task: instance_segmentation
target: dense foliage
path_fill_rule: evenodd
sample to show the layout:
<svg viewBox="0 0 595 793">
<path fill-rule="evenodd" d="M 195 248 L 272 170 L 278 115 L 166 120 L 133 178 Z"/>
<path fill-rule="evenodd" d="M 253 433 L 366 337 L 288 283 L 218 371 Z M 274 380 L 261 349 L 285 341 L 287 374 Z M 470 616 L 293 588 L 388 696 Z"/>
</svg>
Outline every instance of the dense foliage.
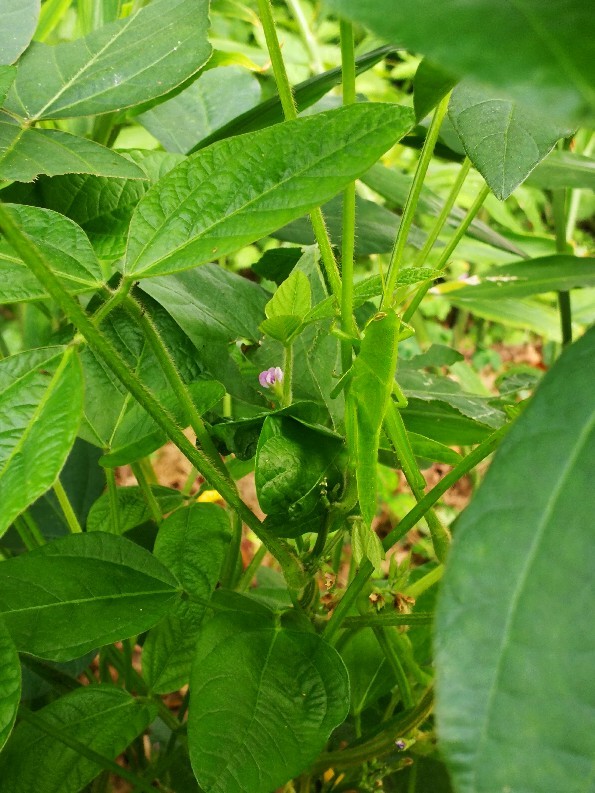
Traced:
<svg viewBox="0 0 595 793">
<path fill-rule="evenodd" d="M 589 251 L 595 173 L 590 128 L 595 118 L 592 11 L 580 0 L 504 3 L 444 0 L 245 0 L 0 0 L 0 793 L 100 793 L 111 790 L 228 793 L 387 791 L 414 793 L 585 793 L 594 789 L 593 488 L 588 480 L 595 456 L 595 269 Z M 186 483 L 158 482 L 152 463 L 168 442 L 193 465 Z M 130 466 L 137 484 L 123 486 L 123 466 Z M 458 507 L 442 497 L 454 486 Z"/>
</svg>

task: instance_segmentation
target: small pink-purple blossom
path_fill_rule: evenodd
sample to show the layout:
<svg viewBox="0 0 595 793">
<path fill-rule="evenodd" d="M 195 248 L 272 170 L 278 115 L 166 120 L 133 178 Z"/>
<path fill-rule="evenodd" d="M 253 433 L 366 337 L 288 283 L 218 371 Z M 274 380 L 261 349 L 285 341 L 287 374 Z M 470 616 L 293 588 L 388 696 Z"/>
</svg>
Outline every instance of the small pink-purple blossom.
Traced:
<svg viewBox="0 0 595 793">
<path fill-rule="evenodd" d="M 269 388 L 279 382 L 279 383 L 283 381 L 283 370 L 279 367 L 272 367 L 259 374 L 259 382 L 262 387 Z"/>
</svg>

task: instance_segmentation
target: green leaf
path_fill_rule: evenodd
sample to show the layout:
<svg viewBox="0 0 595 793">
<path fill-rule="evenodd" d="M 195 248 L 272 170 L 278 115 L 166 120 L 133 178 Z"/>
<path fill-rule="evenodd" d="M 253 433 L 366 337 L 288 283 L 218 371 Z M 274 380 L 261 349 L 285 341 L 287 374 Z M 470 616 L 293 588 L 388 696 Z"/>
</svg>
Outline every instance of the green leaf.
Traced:
<svg viewBox="0 0 595 793">
<path fill-rule="evenodd" d="M 259 103 L 261 95 L 260 84 L 254 75 L 245 69 L 231 66 L 209 69 L 187 88 L 171 99 L 144 113 L 135 117 L 153 136 L 157 138 L 167 151 L 186 154 L 199 142 L 238 116 L 252 108 Z"/>
<path fill-rule="evenodd" d="M 284 114 L 279 96 L 275 95 L 233 119 L 196 144 L 190 153 L 206 147 L 217 141 L 242 134 L 259 130 L 278 123 L 284 121 Z M 342 72 L 341 67 L 336 67 L 321 74 L 315 75 L 296 85 L 292 89 L 297 108 L 300 113 L 314 104 L 342 81 Z M 370 69 L 394 51 L 394 47 L 384 46 L 359 56 L 355 60 L 356 75 L 362 74 Z"/>
<path fill-rule="evenodd" d="M 472 163 L 480 172 L 498 199 L 506 199 L 550 151 L 558 139 L 569 134 L 569 130 L 553 122 L 550 117 L 537 114 L 532 108 L 504 98 L 496 91 L 491 91 L 465 82 L 454 88 L 449 105 L 449 117 Z"/>
<path fill-rule="evenodd" d="M 29 43 L 35 31 L 40 10 L 40 0 L 0 0 L 0 19 L 2 19 L 3 31 L 0 41 L 0 64 L 12 64 L 25 49 Z"/>
<path fill-rule="evenodd" d="M 48 726 L 47 732 L 36 725 L 22 721 L 0 758 L 0 793 L 76 793 L 83 789 L 103 770 L 103 766 L 78 753 L 60 740 L 61 735 L 74 740 L 101 756 L 113 761 L 143 732 L 156 717 L 156 708 L 153 703 L 138 700 L 124 690 L 101 684 L 77 689 L 35 712 Z"/>
<path fill-rule="evenodd" d="M 348 388 L 347 397 L 355 416 L 355 440 L 350 452 L 351 459 L 357 462 L 357 487 L 361 513 L 367 528 L 371 525 L 376 509 L 377 453 L 382 425 L 392 392 L 397 361 L 398 335 L 400 322 L 393 310 L 383 314 L 378 314 L 367 325 L 358 355 L 351 369 L 352 375 Z"/>
<path fill-rule="evenodd" d="M 405 0 L 397 4 L 390 0 L 326 0 L 326 5 L 339 14 L 363 23 L 379 36 L 427 56 L 437 65 L 456 76 L 467 76 L 503 92 L 522 103 L 572 123 L 592 119 L 595 111 L 594 91 L 595 74 L 589 46 L 592 30 L 592 18 L 589 6 L 580 0 L 524 0 L 514 3 L 494 3 L 489 0 L 469 0 L 464 3 L 439 0 Z"/>
<path fill-rule="evenodd" d="M 567 255 L 556 255 L 492 268 L 476 278 L 468 285 L 464 284 L 462 288 L 455 290 L 458 301 L 464 301 L 467 295 L 472 300 L 519 298 L 537 294 L 558 291 L 566 291 L 578 287 L 595 287 L 595 258 L 583 258 Z"/>
<path fill-rule="evenodd" d="M 131 222 L 125 269 L 128 274 L 145 277 L 188 269 L 234 251 L 266 235 L 307 211 L 324 203 L 374 163 L 412 124 L 411 111 L 396 105 L 365 103 L 286 123 L 249 135 L 222 141 L 192 156 L 175 168 L 146 194 L 136 209 Z"/>
<path fill-rule="evenodd" d="M 356 226 L 355 255 L 359 257 L 377 253 L 391 252 L 395 236 L 400 223 L 400 217 L 379 204 L 356 196 Z M 277 230 L 272 236 L 278 239 L 303 245 L 310 245 L 316 242 L 310 219 L 306 217 L 302 217 Z M 341 248 L 343 223 L 343 196 L 338 196 L 322 207 L 331 240 L 336 247 Z M 412 225 L 410 241 L 415 248 L 421 248 L 426 236 L 417 226 Z"/>
<path fill-rule="evenodd" d="M 144 676 L 151 690 L 161 694 L 172 692 L 188 683 L 194 650 L 207 603 L 215 589 L 231 536 L 229 519 L 224 510 L 212 504 L 196 503 L 174 513 L 161 524 L 155 545 L 154 553 L 176 576 L 186 591 L 203 602 L 188 600 L 178 602 L 174 612 L 148 632 L 143 648 L 142 662 Z"/>
<path fill-rule="evenodd" d="M 0 617 L 0 751 L 8 739 L 13 727 L 16 718 L 21 692 L 21 669 L 18 654 L 11 637 L 6 628 L 2 619 Z"/>
<path fill-rule="evenodd" d="M 93 141 L 58 130 L 33 128 L 24 129 L 14 124 L 0 120 L 0 179 L 30 182 L 41 173 L 51 176 L 69 173 L 86 173 L 104 176 L 138 179 L 144 179 L 144 173 L 133 163 L 121 155 Z"/>
<path fill-rule="evenodd" d="M 332 730 L 345 719 L 349 704 L 349 686 L 347 673 L 338 653 L 318 635 L 290 613 L 282 618 L 245 597 L 237 597 L 237 611 L 220 612 L 206 625 L 199 638 L 191 678 L 191 698 L 188 722 L 188 742 L 193 769 L 200 785 L 212 793 L 269 793 L 306 769 L 324 746 Z M 253 673 L 238 675 L 238 660 Z"/>
<path fill-rule="evenodd" d="M 421 121 L 430 113 L 457 83 L 457 79 L 452 76 L 426 59 L 424 59 L 417 68 L 413 82 L 414 94 L 414 105 L 416 120 Z"/>
<path fill-rule="evenodd" d="M 427 401 L 409 397 L 407 408 L 401 410 L 401 414 L 408 432 L 420 434 L 447 445 L 473 445 L 480 442 L 493 432 L 492 428 L 465 415 L 456 408 L 443 401 Z"/>
<path fill-rule="evenodd" d="M 118 487 L 116 491 L 118 507 L 118 530 L 122 534 L 152 519 L 152 515 L 142 491 L 137 485 L 127 487 Z M 111 532 L 109 493 L 105 492 L 94 503 L 89 512 L 86 528 L 90 532 L 94 531 Z M 150 487 L 163 513 L 168 513 L 183 505 L 183 497 L 180 491 L 165 487 L 154 485 Z"/>
<path fill-rule="evenodd" d="M 284 315 L 291 315 L 296 316 L 300 319 L 304 318 L 311 308 L 311 290 L 307 276 L 299 270 L 294 270 L 288 278 L 281 284 L 265 307 L 265 312 L 268 319 Z"/>
<path fill-rule="evenodd" d="M 322 495 L 332 495 L 342 484 L 341 464 L 344 451 L 342 440 L 327 432 L 323 434 L 288 417 L 268 416 L 263 425 L 256 454 L 255 481 L 259 503 L 263 511 L 270 515 L 283 515 L 286 524 L 299 522 L 314 513 L 318 514 L 323 508 Z"/>
<path fill-rule="evenodd" d="M 493 428 L 498 428 L 505 422 L 506 418 L 504 412 L 491 404 L 494 399 L 493 395 L 474 394 L 466 392 L 457 382 L 444 375 L 436 375 L 409 369 L 402 367 L 398 373 L 397 380 L 407 398 L 414 398 L 418 400 L 444 402 L 455 408 L 466 416 Z"/>
<path fill-rule="evenodd" d="M 7 93 L 16 75 L 16 67 L 12 66 L 0 66 L 0 107 L 3 103 Z"/>
<path fill-rule="evenodd" d="M 527 185 L 545 189 L 595 189 L 595 162 L 592 158 L 577 154 L 573 152 L 554 150 L 541 162 L 529 176 L 527 180 Z"/>
<path fill-rule="evenodd" d="M 72 447 L 82 414 L 82 379 L 80 366 L 74 348 L 52 347 L 28 351 L 3 359 L 0 363 L 0 415 L 4 416 L 0 433 L 0 500 L 2 507 L 0 518 L 0 537 L 23 510 L 53 485 Z"/>
<path fill-rule="evenodd" d="M 489 300 L 483 300 L 467 298 L 459 302 L 457 289 L 448 299 L 455 306 L 459 305 L 466 310 L 477 316 L 508 326 L 530 330 L 537 334 L 557 342 L 561 341 L 560 325 L 558 311 L 550 306 L 529 298 Z"/>
<path fill-rule="evenodd" d="M 6 210 L 10 213 L 16 223 L 22 226 L 28 235 L 51 263 L 53 271 L 68 291 L 74 294 L 96 290 L 104 281 L 100 264 L 84 232 L 74 222 L 55 212 L 40 208 L 15 205 L 5 205 Z M 0 239 L 0 303 L 9 303 L 41 299 L 47 297 L 45 290 L 16 253 L 6 241 Z"/>
<path fill-rule="evenodd" d="M 105 113 L 136 105 L 167 93 L 198 71 L 210 55 L 211 49 L 206 36 L 208 25 L 208 3 L 203 0 L 157 0 L 129 17 L 103 26 L 82 39 L 53 46 L 35 42 L 20 61 L 18 74 L 9 95 L 7 106 L 11 111 L 30 120 L 67 118 Z"/>
<path fill-rule="evenodd" d="M 442 587 L 437 616 L 437 715 L 441 746 L 459 793 L 506 789 L 541 793 L 584 792 L 593 770 L 593 735 L 595 731 L 595 691 L 592 686 L 593 616 L 594 611 L 592 518 L 595 513 L 595 498 L 591 480 L 595 430 L 595 367 L 595 328 L 583 337 L 567 349 L 545 376 L 530 403 L 499 448 L 478 493 L 460 519 Z"/>
<path fill-rule="evenodd" d="M 147 551 L 124 538 L 99 532 L 61 538 L 23 555 L 3 561 L 3 575 L 0 579 L 0 611 L 19 651 L 56 661 L 71 660 L 94 648 L 133 636 L 150 628 L 171 610 L 178 593 L 178 584 L 169 571 Z"/>
</svg>

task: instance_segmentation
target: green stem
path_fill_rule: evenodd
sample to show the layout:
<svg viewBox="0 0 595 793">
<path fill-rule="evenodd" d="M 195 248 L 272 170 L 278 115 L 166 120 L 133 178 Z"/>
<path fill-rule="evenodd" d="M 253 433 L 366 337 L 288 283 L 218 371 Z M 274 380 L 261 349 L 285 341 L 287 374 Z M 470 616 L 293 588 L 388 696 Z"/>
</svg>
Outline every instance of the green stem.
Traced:
<svg viewBox="0 0 595 793">
<path fill-rule="evenodd" d="M 490 192 L 490 188 L 485 184 L 481 189 L 476 198 L 458 227 L 453 236 L 441 255 L 439 260 L 434 269 L 441 270 L 447 265 L 450 257 L 486 199 Z M 403 314 L 402 318 L 404 322 L 409 322 L 425 295 L 431 287 L 432 281 L 422 285 L 417 291 L 413 299 Z"/>
<path fill-rule="evenodd" d="M 22 516 L 17 516 L 13 522 L 14 527 L 27 551 L 35 550 L 39 546 L 34 541 L 30 534 L 28 527 Z"/>
<path fill-rule="evenodd" d="M 146 502 L 153 520 L 159 525 L 163 520 L 163 515 L 161 509 L 153 492 L 150 484 L 140 463 L 135 462 L 131 464 L 131 468 Z"/>
<path fill-rule="evenodd" d="M 566 229 L 567 223 L 567 214 L 566 210 L 567 198 L 567 192 L 565 189 L 553 190 L 553 208 L 556 243 L 556 249 L 558 253 L 565 253 L 567 250 Z M 562 347 L 566 346 L 572 342 L 572 315 L 570 297 L 569 291 L 558 291 L 558 304 L 562 338 Z"/>
<path fill-rule="evenodd" d="M 82 335 L 125 387 L 169 438 L 233 508 L 241 515 L 244 521 L 267 546 L 280 563 L 290 585 L 300 588 L 303 582 L 303 569 L 299 560 L 289 545 L 266 530 L 261 522 L 241 499 L 234 485 L 221 475 L 209 457 L 189 441 L 170 415 L 100 332 L 81 307 L 80 303 L 71 296 L 57 279 L 45 257 L 21 229 L 15 225 L 0 203 L 0 224 L 7 239 L 19 254 L 28 267 Z"/>
<path fill-rule="evenodd" d="M 419 503 L 424 497 L 425 483 L 410 445 L 405 426 L 400 412 L 395 404 L 391 401 L 385 417 L 385 428 L 389 438 L 401 463 L 404 475 L 413 494 Z M 450 544 L 450 534 L 447 528 L 443 526 L 433 509 L 429 508 L 424 515 L 429 527 L 435 554 L 440 562 L 445 562 Z"/>
<path fill-rule="evenodd" d="M 274 21 L 270 0 L 258 0 L 259 11 L 279 96 L 286 120 L 293 120 L 298 118 L 296 106 L 283 59 Z M 337 300 L 340 300 L 341 286 L 341 280 L 324 220 L 322 212 L 319 208 L 311 211 L 310 216 L 314 232 L 320 251 L 321 257 L 331 289 Z"/>
<path fill-rule="evenodd" d="M 346 630 L 359 630 L 366 627 L 378 627 L 380 628 L 394 626 L 431 624 L 434 616 L 431 612 L 401 613 L 395 612 L 391 612 L 386 614 L 382 613 L 378 614 L 365 614 L 358 616 L 354 616 L 345 618 L 342 624 L 342 628 Z"/>
<path fill-rule="evenodd" d="M 100 768 L 108 770 L 116 776 L 129 782 L 139 790 L 145 793 L 155 793 L 155 789 L 149 782 L 142 779 L 110 759 L 96 752 L 84 744 L 46 720 L 40 712 L 33 712 L 20 705 L 19 715 L 23 721 L 27 722 L 42 732 L 68 747 Z"/>
<path fill-rule="evenodd" d="M 284 364 L 283 371 L 282 394 L 282 406 L 287 407 L 292 404 L 292 389 L 293 367 L 293 345 L 291 342 L 284 347 Z"/>
<path fill-rule="evenodd" d="M 127 296 L 133 284 L 133 281 L 123 278 L 117 290 L 112 292 L 108 298 L 97 310 L 91 317 L 97 328 L 113 310 L 118 307 Z"/>
<path fill-rule="evenodd" d="M 67 522 L 67 524 L 71 533 L 82 533 L 82 528 L 73 509 L 67 494 L 59 478 L 54 482 L 53 489 Z"/>
<path fill-rule="evenodd" d="M 198 473 L 195 467 L 192 466 L 187 478 L 181 491 L 183 496 L 188 497 L 190 494 L 193 485 Z"/>
<path fill-rule="evenodd" d="M 319 73 L 324 72 L 324 67 L 321 60 L 317 42 L 310 28 L 302 7 L 300 0 L 286 0 L 288 6 L 297 23 L 304 44 L 310 56 L 312 70 Z"/>
<path fill-rule="evenodd" d="M 266 554 L 267 550 L 265 546 L 261 545 L 256 552 L 248 565 L 242 574 L 235 588 L 239 592 L 245 592 L 249 587 L 254 576 Z"/>
<path fill-rule="evenodd" d="M 388 639 L 387 634 L 387 629 L 374 627 L 373 632 L 381 648 L 383 653 L 391 668 L 395 677 L 405 709 L 408 710 L 414 706 L 414 702 L 411 691 L 410 685 L 400 660 L 393 646 Z"/>
<path fill-rule="evenodd" d="M 406 588 L 404 594 L 412 598 L 416 599 L 429 588 L 439 581 L 440 581 L 443 576 L 445 568 L 444 565 L 440 564 L 433 568 L 430 572 L 407 587 Z"/>
<path fill-rule="evenodd" d="M 57 25 L 63 18 L 68 9 L 71 4 L 72 0 L 47 0 L 42 4 L 38 24 L 35 33 L 35 40 L 43 42 L 47 39 Z"/>
<path fill-rule="evenodd" d="M 32 538 L 39 547 L 45 545 L 47 541 L 30 512 L 27 510 L 22 515 L 23 518 Z"/>
<path fill-rule="evenodd" d="M 471 162 L 467 156 L 462 164 L 456 179 L 441 211 L 428 235 L 425 243 L 415 260 L 414 265 L 418 267 L 423 265 L 426 261 L 444 225 L 450 216 L 451 211 L 460 192 L 468 174 L 471 166 Z"/>
<path fill-rule="evenodd" d="M 111 534 L 120 534 L 119 525 L 119 507 L 117 489 L 117 485 L 115 479 L 115 472 L 113 468 L 106 468 L 105 471 L 109 505 L 110 527 Z"/>
<path fill-rule="evenodd" d="M 497 448 L 502 439 L 507 433 L 512 425 L 511 421 L 496 431 L 481 443 L 434 486 L 383 540 L 384 551 L 388 550 L 407 534 L 426 513 L 428 509 L 434 505 L 444 493 Z"/>
<path fill-rule="evenodd" d="M 403 254 L 414 217 L 428 167 L 430 163 L 443 119 L 446 113 L 450 96 L 450 92 L 436 108 L 424 142 L 413 180 L 403 211 L 390 258 L 385 287 L 381 304 L 381 309 L 385 309 L 392 303 L 393 295 L 397 282 Z"/>
<path fill-rule="evenodd" d="M 345 188 L 343 196 L 343 214 L 342 237 L 341 266 L 342 270 L 341 281 L 341 322 L 342 330 L 349 336 L 355 336 L 357 331 L 353 316 L 353 285 L 355 241 L 356 189 L 354 181 Z M 354 104 L 356 97 L 355 80 L 356 76 L 353 27 L 351 23 L 342 19 L 340 23 L 343 99 L 343 105 Z M 342 369 L 344 373 L 350 368 L 352 361 L 352 346 L 350 342 L 344 341 L 341 346 L 342 362 Z"/>
<path fill-rule="evenodd" d="M 128 297 L 125 304 L 126 310 L 131 314 L 141 327 L 179 403 L 186 415 L 202 449 L 206 453 L 221 475 L 231 481 L 229 474 L 206 429 L 203 420 L 195 406 L 187 386 L 182 379 L 171 355 L 164 343 L 156 327 L 148 315 L 133 298 Z"/>
<path fill-rule="evenodd" d="M 374 571 L 374 567 L 370 561 L 366 558 L 363 562 L 348 586 L 340 601 L 334 610 L 330 619 L 327 623 L 324 632 L 324 636 L 327 641 L 332 644 L 339 629 L 343 621 L 355 605 L 360 594 Z"/>
<path fill-rule="evenodd" d="M 243 523 L 239 515 L 235 511 L 232 515 L 232 532 L 231 539 L 221 575 L 221 583 L 225 588 L 232 589 L 237 575 L 238 566 L 240 562 Z"/>
</svg>

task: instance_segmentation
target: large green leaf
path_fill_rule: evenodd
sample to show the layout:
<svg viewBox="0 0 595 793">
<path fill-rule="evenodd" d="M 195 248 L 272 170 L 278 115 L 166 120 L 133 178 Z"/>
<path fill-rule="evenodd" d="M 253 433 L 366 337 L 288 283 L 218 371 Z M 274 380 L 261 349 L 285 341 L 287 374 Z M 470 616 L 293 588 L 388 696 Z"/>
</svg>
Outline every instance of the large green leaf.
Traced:
<svg viewBox="0 0 595 793">
<path fill-rule="evenodd" d="M 308 767 L 323 747 L 331 732 L 347 715 L 349 704 L 349 688 L 347 673 L 340 657 L 333 648 L 291 613 L 281 617 L 245 597 L 236 596 L 233 601 L 235 611 L 220 612 L 206 625 L 199 638 L 192 672 L 188 732 L 191 762 L 199 784 L 212 793 L 269 793 Z M 244 673 L 237 674 L 240 664 Z"/>
<path fill-rule="evenodd" d="M 0 758 L 0 793 L 78 793 L 102 771 L 104 766 L 86 757 L 60 740 L 61 735 L 112 761 L 116 759 L 132 741 L 144 731 L 155 718 L 157 710 L 153 703 L 136 699 L 127 692 L 108 685 L 95 685 L 79 688 L 37 711 L 36 715 L 47 725 L 47 732 L 36 724 L 21 723 Z"/>
<path fill-rule="evenodd" d="M 480 172 L 498 199 L 506 199 L 550 151 L 558 139 L 570 133 L 549 118 L 535 113 L 531 108 L 505 98 L 498 92 L 464 82 L 454 88 L 449 105 L 449 117 L 472 163 Z"/>
<path fill-rule="evenodd" d="M 465 415 L 456 408 L 443 401 L 432 400 L 428 401 L 410 397 L 406 408 L 400 411 L 408 432 L 421 434 L 447 445 L 472 445 L 480 442 L 493 432 L 492 428 Z"/>
<path fill-rule="evenodd" d="M 225 555 L 231 536 L 229 518 L 224 510 L 213 504 L 196 503 L 174 513 L 161 524 L 155 545 L 154 553 L 176 576 L 186 591 L 199 601 L 186 600 L 177 602 L 174 612 L 149 631 L 143 647 L 143 674 L 150 688 L 157 693 L 168 693 L 176 690 L 188 683 L 194 650 L 207 603 L 216 587 Z"/>
<path fill-rule="evenodd" d="M 508 94 L 526 104 L 571 122 L 592 118 L 595 113 L 595 63 L 589 51 L 594 27 L 591 9 L 581 0 L 518 0 L 514 3 L 494 3 L 490 0 L 403 0 L 397 3 L 392 0 L 326 0 L 326 5 L 343 16 L 355 19 L 366 25 L 378 35 L 426 55 L 455 76 L 468 76 Z"/>
<path fill-rule="evenodd" d="M 82 379 L 80 366 L 73 348 L 52 347 L 23 352 L 0 361 L 0 414 L 3 418 L 0 433 L 0 536 L 4 533 L 14 519 L 29 505 L 53 485 L 66 459 L 75 439 L 82 412 Z"/>
<path fill-rule="evenodd" d="M 21 693 L 21 669 L 18 654 L 11 637 L 6 628 L 2 619 L 0 617 L 0 751 L 8 739 L 15 721 Z"/>
<path fill-rule="evenodd" d="M 96 647 L 129 637 L 147 630 L 172 609 L 180 588 L 172 575 L 157 559 L 139 546 L 121 537 L 98 532 L 61 538 L 23 555 L 3 562 L 3 574 L 0 578 L 0 611 L 19 651 L 56 661 L 71 660 Z"/>
<path fill-rule="evenodd" d="M 232 252 L 264 236 L 329 199 L 374 163 L 412 124 L 412 111 L 397 105 L 364 103 L 281 124 L 265 130 L 220 142 L 192 156 L 175 168 L 146 194 L 135 211 L 130 228 L 125 271 L 140 277 L 154 276 L 191 268 Z"/>
<path fill-rule="evenodd" d="M 442 751 L 450 766 L 458 793 L 511 790 L 535 793 L 578 793 L 592 788 L 595 699 L 593 676 L 595 590 L 593 584 L 595 494 L 591 483 L 595 433 L 595 332 L 594 328 L 565 352 L 540 384 L 533 399 L 501 445 L 479 491 L 460 520 L 442 588 L 437 617 L 437 719 Z"/>
<path fill-rule="evenodd" d="M 414 108 L 417 121 L 422 121 L 454 87 L 457 81 L 448 73 L 432 64 L 428 59 L 424 59 L 418 67 L 415 74 L 413 86 L 414 90 Z"/>
<path fill-rule="evenodd" d="M 159 140 L 166 150 L 172 152 L 187 153 L 200 141 L 236 117 L 258 104 L 261 94 L 260 84 L 254 75 L 245 69 L 231 66 L 209 69 L 187 88 L 179 94 L 137 117 L 138 121 Z"/>
<path fill-rule="evenodd" d="M 0 18 L 2 22 L 3 29 L 0 41 L 0 64 L 12 64 L 28 45 L 35 31 L 40 10 L 40 0 L 0 0 Z"/>
<path fill-rule="evenodd" d="M 471 300 L 501 299 L 525 297 L 531 295 L 556 291 L 566 291 L 573 288 L 595 286 L 595 258 L 581 258 L 569 255 L 555 255 L 493 268 L 479 276 L 475 277 L 467 284 L 461 283 L 462 288 L 452 291 L 459 301 L 464 301 L 467 297 Z"/>
<path fill-rule="evenodd" d="M 544 189 L 583 188 L 595 189 L 595 159 L 567 151 L 554 150 L 546 157 L 528 177 L 527 184 Z"/>
<path fill-rule="evenodd" d="M 104 280 L 100 264 L 84 232 L 74 222 L 55 212 L 41 208 L 7 204 L 6 209 L 45 255 L 62 284 L 71 294 L 95 290 L 100 287 Z M 7 242 L 0 240 L 0 303 L 7 303 L 39 299 L 48 296 L 42 286 Z"/>
<path fill-rule="evenodd" d="M 41 173 L 50 176 L 71 173 L 86 173 L 104 176 L 137 179 L 145 179 L 144 173 L 133 163 L 121 155 L 93 141 L 58 130 L 20 127 L 11 122 L 5 122 L 0 114 L 0 179 L 30 182 Z"/>
<path fill-rule="evenodd" d="M 7 99 L 7 108 L 28 119 L 55 119 L 104 113 L 132 106 L 167 93 L 195 73 L 207 60 L 212 50 L 206 36 L 208 25 L 208 3 L 204 0 L 156 0 L 129 17 L 94 30 L 83 39 L 51 46 L 36 41 L 20 61 L 18 74 Z"/>
</svg>

